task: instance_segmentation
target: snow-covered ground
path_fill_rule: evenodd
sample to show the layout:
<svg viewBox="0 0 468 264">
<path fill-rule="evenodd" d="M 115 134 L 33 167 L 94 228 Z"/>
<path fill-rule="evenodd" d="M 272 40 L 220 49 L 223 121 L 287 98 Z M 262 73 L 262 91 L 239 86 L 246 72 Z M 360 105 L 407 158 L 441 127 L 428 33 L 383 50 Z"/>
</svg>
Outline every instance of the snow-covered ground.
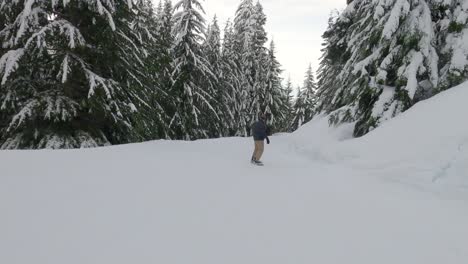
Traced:
<svg viewBox="0 0 468 264">
<path fill-rule="evenodd" d="M 468 83 L 418 104 L 408 112 L 390 121 L 363 138 L 350 140 L 351 125 L 328 129 L 326 119 L 319 117 L 294 134 L 273 136 L 264 158 L 266 167 L 254 167 L 248 163 L 252 149 L 252 139 L 233 138 L 192 142 L 173 142 L 163 141 L 87 150 L 65 151 L 0 151 L 0 263 L 11 264 L 188 264 L 286 264 L 377 264 L 468 264 L 468 124 L 466 116 L 468 112 Z"/>
</svg>

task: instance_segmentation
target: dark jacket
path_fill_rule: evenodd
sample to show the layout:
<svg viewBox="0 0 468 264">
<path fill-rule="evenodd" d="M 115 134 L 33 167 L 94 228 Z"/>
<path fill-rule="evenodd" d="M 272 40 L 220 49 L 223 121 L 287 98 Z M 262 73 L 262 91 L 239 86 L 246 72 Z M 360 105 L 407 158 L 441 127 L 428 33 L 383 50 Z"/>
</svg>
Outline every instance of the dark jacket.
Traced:
<svg viewBox="0 0 468 264">
<path fill-rule="evenodd" d="M 260 120 L 256 122 L 255 122 L 252 127 L 252 134 L 254 138 L 254 140 L 258 141 L 265 140 L 268 136 L 269 131 L 265 122 L 266 121 Z"/>
</svg>

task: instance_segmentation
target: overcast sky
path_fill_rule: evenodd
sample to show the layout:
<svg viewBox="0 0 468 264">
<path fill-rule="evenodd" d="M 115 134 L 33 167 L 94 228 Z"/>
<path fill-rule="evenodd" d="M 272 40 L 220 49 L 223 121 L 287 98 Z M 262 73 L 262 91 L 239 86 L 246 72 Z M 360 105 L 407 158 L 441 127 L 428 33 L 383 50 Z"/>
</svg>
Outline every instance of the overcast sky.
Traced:
<svg viewBox="0 0 468 264">
<path fill-rule="evenodd" d="M 264 11 L 267 16 L 267 23 L 266 28 L 270 39 L 273 38 L 275 42 L 277 50 L 277 57 L 282 65 L 285 79 L 290 75 L 295 85 L 302 85 L 304 74 L 310 62 L 315 72 L 317 68 L 319 60 L 322 41 L 321 36 L 326 29 L 329 15 L 333 9 L 343 10 L 346 5 L 346 0 L 260 0 L 264 8 Z M 217 14 L 220 24 L 222 30 L 228 18 L 232 19 L 241 0 L 201 0 L 207 14 L 207 21 L 211 22 L 213 15 Z"/>
</svg>

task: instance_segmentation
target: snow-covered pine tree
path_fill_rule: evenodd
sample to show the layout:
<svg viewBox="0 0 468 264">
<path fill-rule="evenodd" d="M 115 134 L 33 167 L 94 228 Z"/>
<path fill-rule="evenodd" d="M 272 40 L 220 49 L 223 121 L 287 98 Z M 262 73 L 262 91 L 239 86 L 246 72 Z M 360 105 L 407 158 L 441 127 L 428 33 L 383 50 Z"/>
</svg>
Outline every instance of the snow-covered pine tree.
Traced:
<svg viewBox="0 0 468 264">
<path fill-rule="evenodd" d="M 258 0 L 254 7 L 253 17 L 254 21 L 253 26 L 254 32 L 255 46 L 257 49 L 257 54 L 265 53 L 266 51 L 265 47 L 264 46 L 268 40 L 267 35 L 265 28 L 267 18 L 263 10 L 263 7 L 259 1 Z"/>
<path fill-rule="evenodd" d="M 437 32 L 436 41 L 436 48 L 439 54 L 440 82 L 438 87 L 436 87 L 437 91 L 448 89 L 459 84 L 468 78 L 468 2 L 463 0 L 454 0 L 450 1 L 436 0 L 431 0 L 430 4 L 432 19 L 434 23 L 435 31 Z"/>
<path fill-rule="evenodd" d="M 297 87 L 297 92 L 294 104 L 293 105 L 293 113 L 292 120 L 290 126 L 292 131 L 296 130 L 304 124 L 304 113 L 305 109 L 304 100 L 302 93 L 303 92 L 301 87 Z"/>
<path fill-rule="evenodd" d="M 315 80 L 313 73 L 312 67 L 310 64 L 305 75 L 304 86 L 298 91 L 298 95 L 294 109 L 294 116 L 292 126 L 293 130 L 297 130 L 299 127 L 308 122 L 313 118 L 317 100 L 316 95 L 317 86 Z"/>
<path fill-rule="evenodd" d="M 173 27 L 173 9 L 171 0 L 165 0 L 159 12 L 158 18 L 157 41 L 158 51 L 159 55 L 157 57 L 158 70 L 156 72 L 161 84 L 161 88 L 167 91 L 172 85 L 171 79 L 172 71 L 172 63 L 173 57 L 172 50 L 174 41 L 174 37 L 172 33 Z"/>
<path fill-rule="evenodd" d="M 221 38 L 220 31 L 216 15 L 213 19 L 212 23 L 207 27 L 206 39 L 203 46 L 204 51 L 207 59 L 210 64 L 213 65 L 216 70 L 219 68 L 220 59 L 221 53 Z"/>
<path fill-rule="evenodd" d="M 246 136 L 250 135 L 250 126 L 256 115 L 253 109 L 255 101 L 258 101 L 258 94 L 254 92 L 255 78 L 256 73 L 255 68 L 256 63 L 255 48 L 253 47 L 254 39 L 254 6 L 251 0 L 243 0 L 240 4 L 236 12 L 234 20 L 234 50 L 236 54 L 236 62 L 239 66 L 240 74 L 239 79 L 241 90 L 238 91 L 238 95 L 236 99 L 239 103 L 237 111 L 239 120 L 236 121 L 244 127 L 239 127 L 239 135 Z"/>
<path fill-rule="evenodd" d="M 265 111 L 262 107 L 262 100 L 261 96 L 266 88 L 266 72 L 264 65 L 268 56 L 268 52 L 265 46 L 267 39 L 264 27 L 266 22 L 266 17 L 263 12 L 263 8 L 259 2 L 255 5 L 249 0 L 243 0 L 237 9 L 234 21 L 235 50 L 238 55 L 237 63 L 241 72 L 240 84 L 242 88 L 241 94 L 243 97 L 240 117 L 239 123 L 246 124 L 244 131 L 244 135 L 250 134 L 250 124 L 256 120 L 259 113 Z"/>
<path fill-rule="evenodd" d="M 283 103 L 287 106 L 288 112 L 286 113 L 287 117 L 284 121 L 286 122 L 281 126 L 281 130 L 287 132 L 291 132 L 292 128 L 291 123 L 294 117 L 294 105 L 293 86 L 290 75 L 289 77 L 288 75 L 288 79 L 287 79 L 283 89 L 286 95 L 284 98 L 285 102 Z"/>
<path fill-rule="evenodd" d="M 234 23 L 233 28 L 234 26 L 235 42 L 236 40 L 235 47 L 240 55 L 244 48 L 246 40 L 248 39 L 250 34 L 252 34 L 253 15 L 254 6 L 252 0 L 242 0 L 237 9 L 235 14 Z"/>
<path fill-rule="evenodd" d="M 44 1 L 36 0 L 20 1 L 0 0 L 0 14 L 13 10 L 18 11 L 10 13 L 9 22 L 0 33 L 0 44 L 6 51 L 0 58 L 1 91 L 0 89 L 1 111 L 6 117 L 8 124 L 1 132 L 2 148 L 65 148 L 88 147 L 137 141 L 145 139 L 145 131 L 140 129 L 140 122 L 145 121 L 139 114 L 139 106 L 147 104 L 140 96 L 146 87 L 139 79 L 145 67 L 141 62 L 144 55 L 144 50 L 130 33 L 130 21 L 134 21 L 136 7 L 132 1 L 123 2 L 105 1 Z"/>
<path fill-rule="evenodd" d="M 236 41 L 232 24 L 228 19 L 224 30 L 221 57 L 221 74 L 219 80 L 225 95 L 221 103 L 225 105 L 226 113 L 225 119 L 223 121 L 227 128 L 229 136 L 243 136 L 247 135 L 246 126 L 247 128 L 247 119 L 244 115 L 245 103 L 247 96 L 247 91 L 242 87 L 240 82 L 241 78 L 241 74 L 240 67 L 238 63 L 240 54 L 236 50 Z"/>
<path fill-rule="evenodd" d="M 158 23 L 162 20 L 163 12 L 163 2 L 160 0 L 158 3 L 158 4 L 155 11 L 156 21 L 157 19 Z"/>
<path fill-rule="evenodd" d="M 251 19 L 252 44 L 250 48 L 253 51 L 254 63 L 252 71 L 254 83 L 253 88 L 253 98 L 252 107 L 250 110 L 250 115 L 253 120 L 250 122 L 254 122 L 260 112 L 268 112 L 267 105 L 267 98 L 265 98 L 267 91 L 271 87 L 268 87 L 271 76 L 266 76 L 273 70 L 264 66 L 269 64 L 272 68 L 275 61 L 279 64 L 276 59 L 274 53 L 274 44 L 272 40 L 270 48 L 273 48 L 273 54 L 265 47 L 267 40 L 267 34 L 265 30 L 266 19 L 266 15 L 264 14 L 262 5 L 258 2 L 254 5 L 253 16 Z"/>
<path fill-rule="evenodd" d="M 163 68 L 161 64 L 162 57 L 166 55 L 161 47 L 161 37 L 164 35 L 159 35 L 160 23 L 160 19 L 157 15 L 151 0 L 139 0 L 134 2 L 135 8 L 133 8 L 134 15 L 127 34 L 131 38 L 132 42 L 126 42 L 129 44 L 123 53 L 124 56 L 135 49 L 135 46 L 142 47 L 142 55 L 132 57 L 140 60 L 129 63 L 128 67 L 135 67 L 132 65 L 138 65 L 142 68 L 136 72 L 140 75 L 137 78 L 125 77 L 124 81 L 131 81 L 136 82 L 132 85 L 140 86 L 137 96 L 140 100 L 136 101 L 137 107 L 139 109 L 137 118 L 136 125 L 144 135 L 144 139 L 148 139 L 169 138 L 171 134 L 169 128 L 169 119 L 164 102 L 168 100 L 167 89 L 162 85 L 165 81 L 164 76 L 161 72 Z"/>
<path fill-rule="evenodd" d="M 274 41 L 271 41 L 265 65 L 265 88 L 260 94 L 261 107 L 264 111 L 271 114 L 271 117 L 269 121 L 273 131 L 280 132 L 284 132 L 284 126 L 288 121 L 289 114 L 290 110 L 288 101 L 289 95 L 286 90 L 283 90 L 281 74 L 282 73 L 281 66 L 276 57 L 275 53 L 276 53 Z"/>
<path fill-rule="evenodd" d="M 222 137 L 229 134 L 229 130 L 224 120 L 229 119 L 227 112 L 228 110 L 223 100 L 227 97 L 226 93 L 229 92 L 222 84 L 223 79 L 222 74 L 221 42 L 221 34 L 216 15 L 212 22 L 208 27 L 206 35 L 206 39 L 203 45 L 203 52 L 211 68 L 212 72 L 216 78 L 212 78 L 211 82 L 214 87 L 212 96 L 216 102 L 214 107 L 221 122 L 211 122 L 210 134 L 216 137 Z"/>
<path fill-rule="evenodd" d="M 329 112 L 334 110 L 332 102 L 335 98 L 335 94 L 342 87 L 336 82 L 340 81 L 336 78 L 342 71 L 344 65 L 349 58 L 350 54 L 346 52 L 347 43 L 343 40 L 351 23 L 351 18 L 344 19 L 347 17 L 347 13 L 343 13 L 338 21 L 340 15 L 337 11 L 331 13 L 328 23 L 328 28 L 322 36 L 324 41 L 323 45 L 322 54 L 318 71 L 318 88 L 317 95 L 318 101 L 315 111 L 319 113 L 322 112 Z M 337 100 L 341 99 L 337 96 Z"/>
<path fill-rule="evenodd" d="M 151 77 L 155 83 L 153 90 L 157 90 L 153 95 L 152 103 L 151 105 L 157 109 L 161 109 L 164 111 L 159 111 L 157 120 L 165 120 L 167 115 L 169 122 L 171 120 L 174 107 L 175 97 L 169 92 L 172 87 L 173 57 L 172 51 L 174 39 L 172 34 L 173 22 L 173 9 L 171 0 L 166 0 L 163 2 L 159 2 L 154 19 L 157 27 L 151 29 L 156 41 L 152 45 L 151 51 L 147 59 L 149 67 L 151 68 Z M 164 131 L 164 137 L 168 139 L 175 138 L 175 133 L 169 126 Z M 160 128 L 164 128 L 167 126 L 163 126 Z M 159 135 L 161 129 L 159 129 Z"/>
<path fill-rule="evenodd" d="M 325 52 L 320 70 L 319 97 L 318 112 L 332 113 L 330 123 L 356 122 L 354 136 L 364 135 L 384 121 L 404 111 L 417 102 L 431 96 L 438 91 L 449 87 L 466 79 L 467 52 L 466 43 L 462 40 L 466 30 L 466 1 L 424 0 L 378 0 L 374 1 L 356 0 L 349 4 L 345 11 L 337 18 L 324 35 L 326 42 Z M 454 82 L 453 76 L 457 76 Z"/>
<path fill-rule="evenodd" d="M 5 30 L 7 26 L 11 25 L 21 10 L 18 3 L 12 3 L 9 5 L 5 5 L 0 8 L 0 32 L 3 36 L 0 35 L 0 39 L 5 38 L 5 36 L 9 31 Z M 8 111 L 9 108 L 4 104 L 0 104 L 0 146 L 3 141 L 3 137 L 5 136 L 5 131 L 8 124 L 8 116 L 12 114 L 11 111 Z M 0 81 L 0 102 L 4 102 L 6 97 L 5 88 L 2 88 L 3 85 Z M 2 58 L 9 49 L 7 45 L 0 45 L 0 58 Z"/>
<path fill-rule="evenodd" d="M 212 80 L 216 78 L 207 59 L 203 56 L 202 45 L 205 38 L 205 21 L 203 17 L 204 10 L 199 0 L 181 0 L 175 4 L 174 9 L 179 11 L 174 16 L 175 23 L 173 32 L 175 36 L 174 51 L 174 67 L 173 76 L 174 84 L 171 90 L 171 94 L 177 98 L 172 116 L 172 128 L 176 133 L 176 137 L 189 140 L 194 139 L 211 137 L 209 128 L 213 127 L 213 123 L 218 122 L 219 118 L 216 111 L 216 102 L 213 96 L 214 90 Z"/>
</svg>

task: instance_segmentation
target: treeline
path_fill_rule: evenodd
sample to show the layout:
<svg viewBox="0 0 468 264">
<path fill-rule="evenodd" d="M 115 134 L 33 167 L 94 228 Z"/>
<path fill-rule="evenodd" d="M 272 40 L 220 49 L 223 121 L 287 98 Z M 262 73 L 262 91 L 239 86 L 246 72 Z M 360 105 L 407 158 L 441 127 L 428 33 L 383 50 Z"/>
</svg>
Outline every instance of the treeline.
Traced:
<svg viewBox="0 0 468 264">
<path fill-rule="evenodd" d="M 187 140 L 231 136 L 249 136 L 251 124 L 261 111 L 272 113 L 271 125 L 276 132 L 293 130 L 311 118 L 312 98 L 316 88 L 311 68 L 307 73 L 305 86 L 301 88 L 297 102 L 291 97 L 292 83 L 282 84 L 281 66 L 276 57 L 274 41 L 268 41 L 265 25 L 267 18 L 260 3 L 255 4 L 250 0 L 243 0 L 235 13 L 235 18 L 221 30 L 216 17 L 206 26 L 202 3 L 197 0 L 182 0 L 173 5 L 167 0 L 154 7 L 151 0 L 96 0 L 54 1 L 36 0 L 20 1 L 0 0 L 0 145 L 2 149 L 47 148 L 78 148 L 137 142 L 156 139 L 180 139 Z"/>
</svg>

